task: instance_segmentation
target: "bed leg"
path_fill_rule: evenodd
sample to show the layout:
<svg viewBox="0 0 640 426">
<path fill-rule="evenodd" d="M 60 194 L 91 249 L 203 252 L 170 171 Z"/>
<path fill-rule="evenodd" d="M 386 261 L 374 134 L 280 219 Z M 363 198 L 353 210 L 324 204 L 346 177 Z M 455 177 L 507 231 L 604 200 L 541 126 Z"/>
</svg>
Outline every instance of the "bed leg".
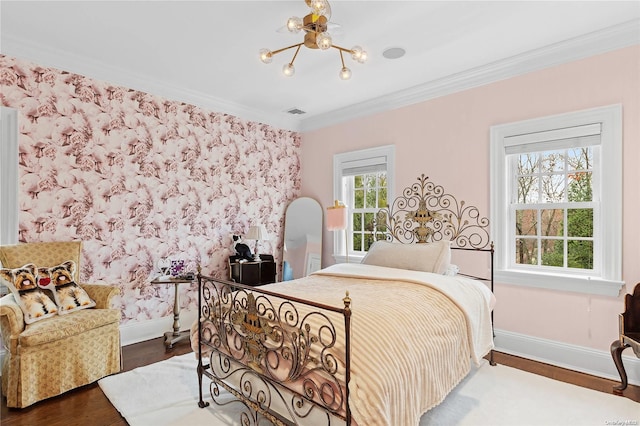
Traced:
<svg viewBox="0 0 640 426">
<path fill-rule="evenodd" d="M 199 398 L 198 405 L 200 408 L 204 408 L 208 406 L 209 406 L 209 402 L 205 402 L 203 399 L 202 384 L 203 368 L 201 359 L 199 359 L 198 362 L 197 370 L 199 386 Z"/>
<path fill-rule="evenodd" d="M 497 364 L 494 360 L 494 352 L 493 348 L 490 352 L 489 363 L 492 366 L 496 366 Z"/>
</svg>

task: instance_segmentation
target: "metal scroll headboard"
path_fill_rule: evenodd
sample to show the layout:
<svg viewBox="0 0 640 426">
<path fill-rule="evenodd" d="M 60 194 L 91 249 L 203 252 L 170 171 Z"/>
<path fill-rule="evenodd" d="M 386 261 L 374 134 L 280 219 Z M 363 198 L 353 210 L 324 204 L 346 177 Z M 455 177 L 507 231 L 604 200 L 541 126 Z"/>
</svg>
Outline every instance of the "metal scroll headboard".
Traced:
<svg viewBox="0 0 640 426">
<path fill-rule="evenodd" d="M 422 174 L 415 183 L 403 190 L 402 195 L 397 197 L 391 205 L 378 211 L 376 215 L 376 240 L 381 232 L 388 241 L 396 240 L 403 243 L 424 243 L 445 240 L 450 240 L 455 247 L 461 248 L 482 249 L 492 245 L 489 233 L 489 219 L 481 216 L 477 207 L 465 205 L 465 201 L 459 201 L 453 196 L 445 192 L 443 187 L 435 184 Z"/>
</svg>

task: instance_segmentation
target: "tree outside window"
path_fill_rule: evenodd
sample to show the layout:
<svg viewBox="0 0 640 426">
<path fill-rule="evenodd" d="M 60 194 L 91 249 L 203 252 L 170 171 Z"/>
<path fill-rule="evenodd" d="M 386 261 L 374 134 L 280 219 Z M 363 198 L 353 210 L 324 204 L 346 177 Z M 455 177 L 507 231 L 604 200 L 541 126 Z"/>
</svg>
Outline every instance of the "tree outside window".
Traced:
<svg viewBox="0 0 640 426">
<path fill-rule="evenodd" d="M 515 260 L 515 264 L 592 270 L 594 266 L 594 211 L 592 178 L 593 174 L 593 147 L 580 147 L 560 150 L 520 154 L 513 156 L 517 169 L 515 176 L 517 192 L 516 201 L 513 206 L 515 215 Z"/>
<path fill-rule="evenodd" d="M 387 176 L 386 172 L 377 172 L 346 177 L 348 186 L 352 187 L 351 194 L 353 195 L 350 201 L 352 230 L 351 241 L 351 250 L 355 252 L 367 252 L 374 240 L 373 234 L 374 228 L 374 220 L 378 210 L 387 206 Z"/>
</svg>

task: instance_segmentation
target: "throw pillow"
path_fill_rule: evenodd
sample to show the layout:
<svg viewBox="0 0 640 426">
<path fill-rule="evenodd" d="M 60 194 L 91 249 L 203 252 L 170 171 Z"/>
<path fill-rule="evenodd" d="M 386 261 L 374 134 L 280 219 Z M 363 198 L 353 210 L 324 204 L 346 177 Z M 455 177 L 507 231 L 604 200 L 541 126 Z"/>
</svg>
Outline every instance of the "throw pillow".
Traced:
<svg viewBox="0 0 640 426">
<path fill-rule="evenodd" d="M 33 264 L 28 264 L 19 268 L 11 269 L 6 268 L 0 269 L 0 277 L 5 285 L 9 288 L 18 304 L 24 313 L 24 323 L 29 324 L 56 315 L 58 311 L 56 304 L 51 299 L 46 292 L 39 288 L 37 284 L 37 267 Z"/>
<path fill-rule="evenodd" d="M 94 307 L 96 304 L 88 295 L 85 290 L 72 280 L 75 273 L 76 265 L 74 261 L 67 261 L 59 265 L 49 268 L 38 268 L 38 275 L 39 279 L 38 284 L 41 287 L 52 291 L 57 305 L 59 314 L 67 314 L 82 309 Z"/>
<path fill-rule="evenodd" d="M 436 273 L 443 274 L 450 262 L 451 257 L 450 248 L 450 241 L 442 241 L 430 243 L 423 243 L 409 244 L 395 243 L 382 240 L 373 243 L 361 263 L 394 268 Z"/>
</svg>

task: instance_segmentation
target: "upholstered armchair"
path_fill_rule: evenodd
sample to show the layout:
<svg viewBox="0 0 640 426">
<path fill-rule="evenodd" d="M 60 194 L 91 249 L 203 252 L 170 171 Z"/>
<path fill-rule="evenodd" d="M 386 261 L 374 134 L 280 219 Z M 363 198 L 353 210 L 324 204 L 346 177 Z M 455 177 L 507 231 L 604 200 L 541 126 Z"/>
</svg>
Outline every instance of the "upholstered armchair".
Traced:
<svg viewBox="0 0 640 426">
<path fill-rule="evenodd" d="M 6 398 L 8 407 L 26 407 L 38 401 L 58 395 L 70 390 L 90 383 L 121 370 L 121 353 L 119 324 L 121 317 L 120 309 L 110 309 L 110 302 L 118 292 L 118 288 L 105 285 L 80 284 L 95 303 L 95 307 L 77 310 L 63 315 L 55 315 L 26 325 L 24 313 L 13 294 L 9 293 L 0 299 L 0 328 L 6 352 L 2 368 L 2 393 Z M 79 284 L 81 252 L 81 241 L 67 242 L 53 242 L 31 243 L 0 247 L 0 260 L 3 268 L 19 268 L 31 262 L 39 267 L 53 267 L 73 259 L 77 266 L 73 279 Z"/>
</svg>

